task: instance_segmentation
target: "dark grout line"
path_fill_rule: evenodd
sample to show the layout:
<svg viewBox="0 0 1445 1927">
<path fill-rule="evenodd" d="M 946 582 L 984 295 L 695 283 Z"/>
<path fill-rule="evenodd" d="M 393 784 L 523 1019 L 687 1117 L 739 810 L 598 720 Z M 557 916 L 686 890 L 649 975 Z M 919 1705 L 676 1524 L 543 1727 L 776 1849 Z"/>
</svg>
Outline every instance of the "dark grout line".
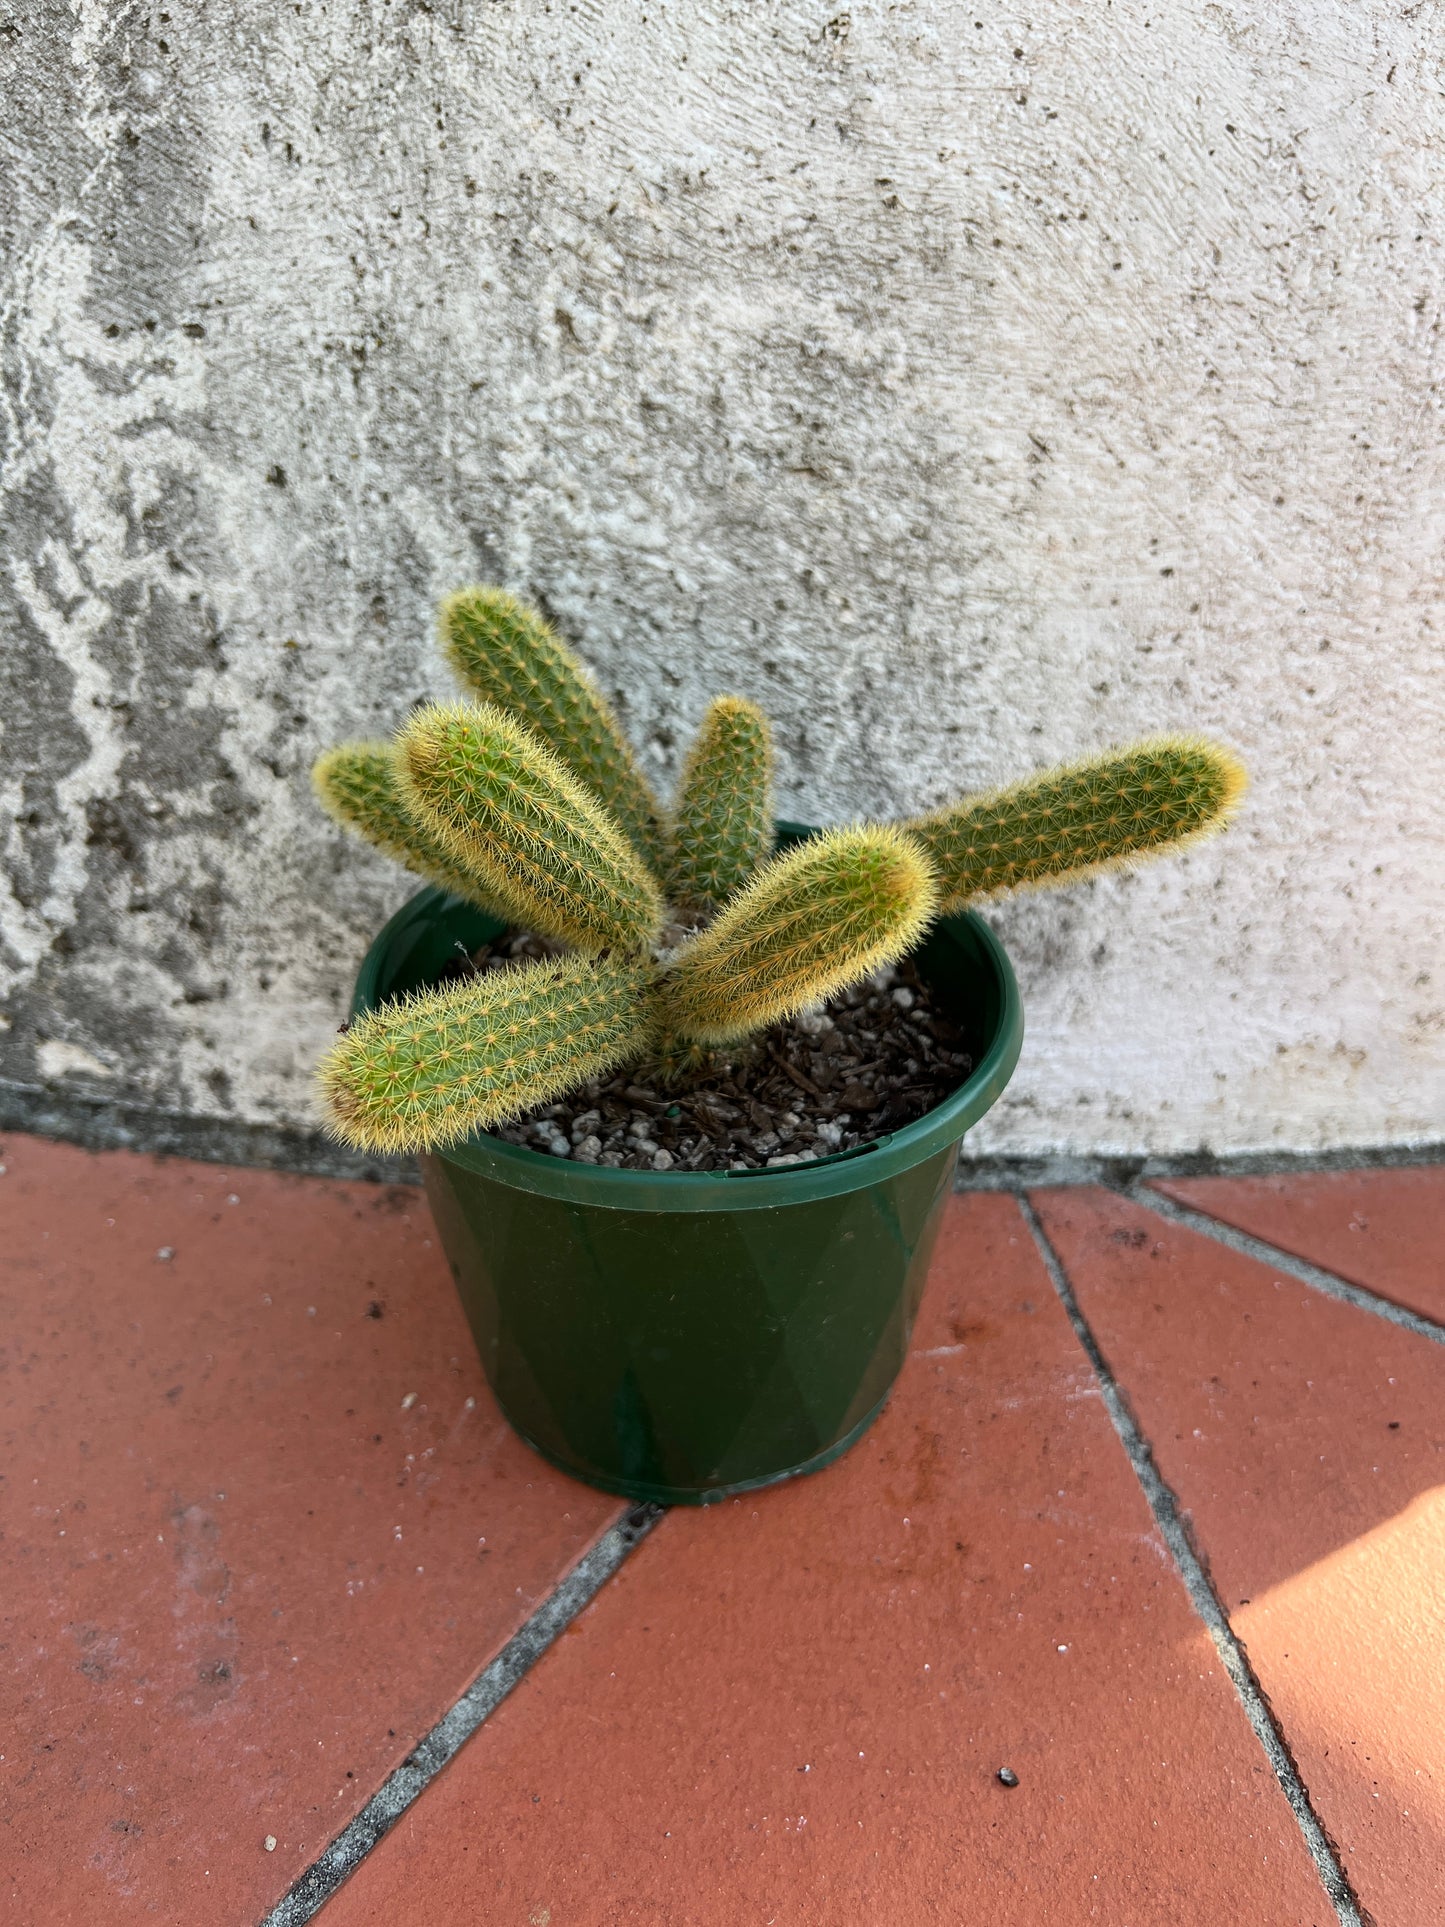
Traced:
<svg viewBox="0 0 1445 1927">
<path fill-rule="evenodd" d="M 1375 1292 L 1362 1287 L 1211 1216 L 1139 1183 L 1115 1188 L 1133 1202 L 1178 1225 L 1209 1238 L 1243 1256 L 1286 1274 L 1322 1293 L 1389 1322 L 1437 1344 L 1445 1344 L 1445 1325 Z"/>
<path fill-rule="evenodd" d="M 1099 1381 L 1105 1405 L 1194 1608 L 1206 1628 L 1292 1810 L 1328 1896 L 1343 1927 L 1376 1927 L 1356 1895 L 1334 1844 L 1315 1811 L 1287 1741 L 1183 1520 L 1177 1498 L 1158 1470 L 1149 1445 L 1093 1331 L 1084 1316 L 1064 1268 L 1027 1196 L 1020 1195 L 1018 1202 L 1061 1303 Z"/>
<path fill-rule="evenodd" d="M 1204 1150 L 1179 1154 L 1118 1156 L 1051 1153 L 1028 1156 L 970 1156 L 965 1139 L 954 1186 L 959 1190 L 1033 1190 L 1063 1186 L 1100 1185 L 1119 1190 L 1153 1178 L 1282 1176 L 1362 1170 L 1408 1168 L 1445 1163 L 1445 1142 L 1384 1146 L 1360 1146 L 1313 1152 L 1262 1151 L 1215 1154 Z"/>
<path fill-rule="evenodd" d="M 637 1506 L 597 1542 L 389 1778 L 356 1817 L 301 1876 L 259 1927 L 300 1927 L 315 1915 L 627 1559 L 663 1516 L 663 1507 Z"/>
</svg>

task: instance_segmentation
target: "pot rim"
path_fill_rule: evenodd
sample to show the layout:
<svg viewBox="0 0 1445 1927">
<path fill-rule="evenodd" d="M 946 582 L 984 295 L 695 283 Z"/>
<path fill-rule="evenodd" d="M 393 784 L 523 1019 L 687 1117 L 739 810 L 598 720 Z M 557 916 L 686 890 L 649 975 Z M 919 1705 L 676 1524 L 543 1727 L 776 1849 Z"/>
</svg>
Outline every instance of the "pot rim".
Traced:
<svg viewBox="0 0 1445 1927">
<path fill-rule="evenodd" d="M 652 1213 L 769 1209 L 842 1195 L 888 1179 L 955 1144 L 998 1098 L 1018 1061 L 1023 1037 L 1022 1005 L 1013 968 L 999 938 L 977 914 L 967 911 L 937 920 L 930 934 L 968 933 L 993 971 L 999 995 L 998 1018 L 986 1050 L 965 1082 L 943 1102 L 912 1123 L 858 1147 L 801 1165 L 738 1171 L 655 1173 L 579 1164 L 478 1132 L 450 1147 L 422 1155 L 525 1192 L 590 1207 Z M 353 1014 L 372 1008 L 387 951 L 409 926 L 460 900 L 431 885 L 413 895 L 378 932 L 361 963 L 353 999 Z"/>
</svg>

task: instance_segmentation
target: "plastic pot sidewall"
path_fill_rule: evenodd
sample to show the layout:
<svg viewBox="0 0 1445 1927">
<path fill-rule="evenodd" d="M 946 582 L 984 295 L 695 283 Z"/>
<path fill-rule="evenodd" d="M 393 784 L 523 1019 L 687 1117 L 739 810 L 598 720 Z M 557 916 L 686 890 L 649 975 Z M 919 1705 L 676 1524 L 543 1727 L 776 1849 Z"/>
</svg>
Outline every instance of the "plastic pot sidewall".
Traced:
<svg viewBox="0 0 1445 1927">
<path fill-rule="evenodd" d="M 509 1422 L 541 1453 L 579 1478 L 636 1500 L 703 1503 L 828 1463 L 868 1426 L 902 1367 L 963 1133 L 999 1096 L 1018 1058 L 1023 1022 L 1012 971 L 996 937 L 967 914 L 940 922 L 915 961 L 974 1039 L 975 1071 L 943 1105 L 871 1147 L 797 1167 L 745 1173 L 642 1173 L 579 1165 L 481 1134 L 421 1161 L 430 1205 L 490 1383 Z M 378 935 L 358 975 L 353 1011 L 436 980 L 460 942 L 469 952 L 501 929 L 481 911 L 435 889 L 421 890 Z"/>
</svg>

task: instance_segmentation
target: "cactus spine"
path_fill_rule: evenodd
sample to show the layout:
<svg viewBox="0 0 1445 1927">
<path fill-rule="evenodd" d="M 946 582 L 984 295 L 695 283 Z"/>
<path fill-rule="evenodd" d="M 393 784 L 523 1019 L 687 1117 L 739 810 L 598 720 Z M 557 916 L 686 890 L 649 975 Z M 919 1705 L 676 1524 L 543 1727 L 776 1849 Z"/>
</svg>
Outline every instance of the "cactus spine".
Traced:
<svg viewBox="0 0 1445 1927">
<path fill-rule="evenodd" d="M 673 859 L 669 879 L 671 900 L 683 909 L 714 911 L 747 882 L 771 852 L 773 841 L 771 736 L 767 719 L 755 705 L 733 696 L 721 696 L 711 704 L 685 764 L 673 826 Z"/>
<path fill-rule="evenodd" d="M 920 848 L 890 826 L 829 831 L 775 858 L 702 934 L 680 952 L 658 988 L 663 1032 L 701 1043 L 727 1044 L 833 994 L 906 951 L 921 935 L 936 907 L 936 887 Z"/>
<path fill-rule="evenodd" d="M 666 864 L 666 841 L 660 808 L 606 702 L 586 670 L 541 616 L 501 589 L 472 586 L 445 598 L 438 618 L 443 649 L 457 676 L 479 699 L 511 713 L 536 732 L 577 778 L 593 791 L 648 862 L 661 874 Z"/>
<path fill-rule="evenodd" d="M 510 1118 L 588 1078 L 603 1075 L 647 1046 L 652 1023 L 647 994 L 652 968 L 645 963 L 577 957 L 492 971 L 463 984 L 388 1004 L 359 1018 L 324 1058 L 319 1072 L 323 1099 L 332 1128 L 345 1142 L 371 1152 L 428 1151 Z"/>
<path fill-rule="evenodd" d="M 528 728 L 493 705 L 433 705 L 416 712 L 397 738 L 396 763 L 402 796 L 425 830 L 500 900 L 520 906 L 520 920 L 539 934 L 559 938 L 583 951 L 641 952 L 654 941 L 662 922 L 659 887 L 635 850 L 599 803 Z"/>
<path fill-rule="evenodd" d="M 518 909 L 487 890 L 477 877 L 457 863 L 441 842 L 427 834 L 409 813 L 397 781 L 391 745 L 377 742 L 356 742 L 335 747 L 318 759 L 311 772 L 314 790 L 328 814 L 342 826 L 362 836 L 376 848 L 443 889 L 513 921 Z"/>
<path fill-rule="evenodd" d="M 1242 764 L 1226 749 L 1194 737 L 1164 737 L 1035 776 L 1020 784 L 948 805 L 905 826 L 923 847 L 939 878 L 941 911 L 948 913 L 976 898 L 1025 886 L 1071 880 L 1088 873 L 1131 864 L 1164 848 L 1202 837 L 1221 827 L 1237 805 L 1247 783 Z"/>
</svg>

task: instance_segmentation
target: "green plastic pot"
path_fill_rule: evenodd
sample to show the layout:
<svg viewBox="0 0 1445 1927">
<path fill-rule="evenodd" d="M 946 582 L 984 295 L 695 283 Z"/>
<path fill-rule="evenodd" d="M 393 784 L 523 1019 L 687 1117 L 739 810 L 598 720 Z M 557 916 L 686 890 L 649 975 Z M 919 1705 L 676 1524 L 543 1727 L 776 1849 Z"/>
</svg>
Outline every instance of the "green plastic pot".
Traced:
<svg viewBox="0 0 1445 1927">
<path fill-rule="evenodd" d="M 1002 1092 L 1018 1058 L 1024 1025 L 1015 978 L 1001 943 L 978 917 L 966 913 L 939 922 L 914 959 L 963 1033 L 976 1067 L 964 1085 L 921 1120 L 861 1147 L 804 1165 L 765 1171 L 657 1174 L 580 1165 L 482 1134 L 420 1160 L 431 1208 L 492 1389 L 510 1423 L 542 1456 L 587 1483 L 638 1501 L 703 1504 L 825 1466 L 855 1442 L 881 1409 L 903 1363 L 962 1136 Z M 367 953 L 356 984 L 353 1013 L 436 981 L 447 964 L 498 934 L 503 926 L 454 896 L 426 887 L 387 923 Z M 781 842 L 807 833 L 787 823 Z"/>
</svg>

